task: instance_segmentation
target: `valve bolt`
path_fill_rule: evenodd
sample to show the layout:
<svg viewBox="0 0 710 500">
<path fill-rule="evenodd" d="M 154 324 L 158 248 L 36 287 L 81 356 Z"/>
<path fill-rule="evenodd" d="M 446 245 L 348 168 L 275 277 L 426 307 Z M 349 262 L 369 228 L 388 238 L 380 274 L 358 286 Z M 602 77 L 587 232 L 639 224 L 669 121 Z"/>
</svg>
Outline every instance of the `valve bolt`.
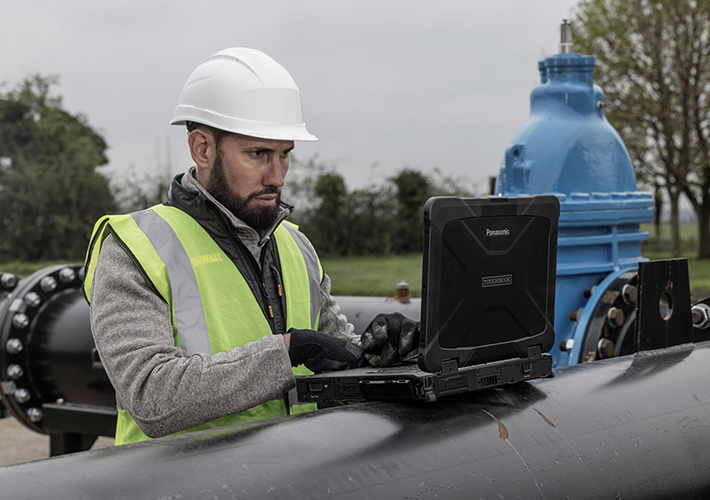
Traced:
<svg viewBox="0 0 710 500">
<path fill-rule="evenodd" d="M 627 284 L 623 286 L 621 293 L 623 299 L 626 304 L 635 304 L 637 300 L 638 296 L 638 290 L 636 286 Z"/>
<path fill-rule="evenodd" d="M 559 350 L 563 352 L 570 351 L 571 351 L 574 345 L 574 339 L 568 339 L 568 340 L 560 342 L 559 346 Z"/>
<path fill-rule="evenodd" d="M 571 321 L 578 321 L 581 319 L 584 308 L 581 308 L 575 311 L 571 311 L 569 314 L 569 317 Z"/>
<path fill-rule="evenodd" d="M 598 341 L 597 349 L 601 358 L 610 358 L 614 356 L 614 350 L 615 346 L 614 342 L 605 338 L 603 338 Z"/>
<path fill-rule="evenodd" d="M 609 311 L 607 316 L 607 320 L 610 327 L 618 327 L 624 325 L 625 316 L 623 310 L 613 307 Z"/>
</svg>

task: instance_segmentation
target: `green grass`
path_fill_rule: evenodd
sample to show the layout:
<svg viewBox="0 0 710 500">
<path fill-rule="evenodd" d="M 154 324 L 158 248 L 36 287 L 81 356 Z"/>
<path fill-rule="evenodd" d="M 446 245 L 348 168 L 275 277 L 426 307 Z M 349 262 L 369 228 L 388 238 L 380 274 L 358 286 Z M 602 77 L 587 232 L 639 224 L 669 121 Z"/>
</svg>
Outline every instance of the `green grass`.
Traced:
<svg viewBox="0 0 710 500">
<path fill-rule="evenodd" d="M 412 296 L 421 297 L 421 253 L 399 256 L 335 257 L 321 258 L 326 273 L 331 277 L 333 295 L 394 296 L 397 284 L 404 279 L 409 285 Z M 710 260 L 698 260 L 696 256 L 697 252 L 697 227 L 693 224 L 681 225 L 682 253 L 688 260 L 691 292 L 696 300 L 710 295 Z M 670 226 L 662 225 L 660 245 L 655 240 L 655 228 L 650 224 L 644 224 L 641 229 L 650 233 L 650 238 L 642 245 L 642 255 L 652 260 L 670 259 Z M 64 262 L 50 262 L 30 263 L 15 261 L 0 264 L 0 271 L 12 273 L 24 278 L 39 269 Z"/>
<path fill-rule="evenodd" d="M 324 270 L 330 276 L 332 284 L 332 294 L 337 295 L 376 296 L 391 297 L 395 295 L 397 284 L 404 279 L 409 285 L 411 295 L 417 297 L 421 295 L 421 289 L 422 257 L 420 253 L 400 256 L 391 256 L 343 257 L 325 258 L 321 259 Z"/>
<path fill-rule="evenodd" d="M 688 259 L 689 276 L 691 293 L 694 299 L 700 299 L 710 296 L 710 260 L 698 260 L 697 255 L 697 224 L 682 224 L 680 229 L 681 237 L 681 251 L 682 257 Z M 650 238 L 642 245 L 642 255 L 652 260 L 671 259 L 670 225 L 666 224 L 661 226 L 661 239 L 658 243 L 656 239 L 655 228 L 650 224 L 643 224 L 640 229 L 649 232 Z"/>
<path fill-rule="evenodd" d="M 421 254 L 412 254 L 403 256 L 330 258 L 323 258 L 322 262 L 325 270 L 331 278 L 333 295 L 394 296 L 397 283 L 402 280 L 408 281 L 413 296 L 421 296 Z M 697 260 L 697 228 L 695 224 L 683 224 L 681 228 L 682 254 L 688 261 L 691 292 L 696 300 L 710 295 L 710 260 Z M 671 252 L 669 225 L 663 225 L 661 229 L 661 241 L 658 245 L 655 238 L 655 228 L 650 224 L 644 224 L 641 229 L 649 232 L 651 238 L 642 245 L 642 255 L 652 260 L 661 260 L 670 258 Z"/>
</svg>

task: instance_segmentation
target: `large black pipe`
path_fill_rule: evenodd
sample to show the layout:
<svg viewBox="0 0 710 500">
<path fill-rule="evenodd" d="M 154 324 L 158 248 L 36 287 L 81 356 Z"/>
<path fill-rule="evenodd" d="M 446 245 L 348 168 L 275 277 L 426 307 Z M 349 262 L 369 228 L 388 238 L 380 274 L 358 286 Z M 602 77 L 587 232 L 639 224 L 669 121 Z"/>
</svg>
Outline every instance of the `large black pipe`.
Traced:
<svg viewBox="0 0 710 500">
<path fill-rule="evenodd" d="M 442 400 L 433 404 L 365 403 L 197 433 L 174 436 L 144 443 L 81 453 L 0 469 L 0 483 L 4 497 L 16 499 L 154 498 L 314 498 L 365 499 L 488 498 L 605 499 L 710 498 L 710 386 L 707 382 L 710 359 L 710 344 L 679 346 L 559 369 L 556 377 Z"/>
</svg>

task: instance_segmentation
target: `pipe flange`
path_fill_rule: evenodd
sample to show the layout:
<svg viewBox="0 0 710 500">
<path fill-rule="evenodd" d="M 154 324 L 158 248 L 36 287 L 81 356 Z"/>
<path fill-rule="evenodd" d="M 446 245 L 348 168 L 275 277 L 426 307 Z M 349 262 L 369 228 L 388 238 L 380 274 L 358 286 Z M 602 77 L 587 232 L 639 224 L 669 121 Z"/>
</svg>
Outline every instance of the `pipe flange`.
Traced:
<svg viewBox="0 0 710 500">
<path fill-rule="evenodd" d="M 586 324 L 583 343 L 580 355 L 580 362 L 585 362 L 634 353 L 633 327 L 636 315 L 637 284 L 637 271 L 626 271 L 611 282 L 599 297 L 595 304 L 588 304 L 585 309 L 592 307 L 591 315 Z"/>
<path fill-rule="evenodd" d="M 33 380 L 33 375 L 30 362 L 31 354 L 28 348 L 34 326 L 46 307 L 55 296 L 70 289 L 78 289 L 82 284 L 79 265 L 59 265 L 42 269 L 25 279 L 13 282 L 8 277 L 5 281 L 12 286 L 11 292 L 0 306 L 0 382 L 1 386 L 0 399 L 8 411 L 24 425 L 32 430 L 42 433 L 47 433 L 42 424 L 43 416 L 41 409 L 43 403 L 51 402 L 39 390 Z M 0 277 L 0 291 L 9 292 L 1 279 L 9 274 L 4 272 Z"/>
</svg>

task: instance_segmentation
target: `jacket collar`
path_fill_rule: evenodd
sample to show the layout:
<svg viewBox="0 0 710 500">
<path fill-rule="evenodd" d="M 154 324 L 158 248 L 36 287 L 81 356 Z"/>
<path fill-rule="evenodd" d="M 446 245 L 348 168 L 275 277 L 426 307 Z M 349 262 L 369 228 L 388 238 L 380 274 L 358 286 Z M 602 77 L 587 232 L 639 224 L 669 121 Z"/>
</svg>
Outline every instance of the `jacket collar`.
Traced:
<svg viewBox="0 0 710 500">
<path fill-rule="evenodd" d="M 280 212 L 275 222 L 266 231 L 260 232 L 248 225 L 236 216 L 212 196 L 193 176 L 197 167 L 193 166 L 185 173 L 176 175 L 171 184 L 168 195 L 168 203 L 181 209 L 193 217 L 210 225 L 219 223 L 219 218 L 214 211 L 215 209 L 224 214 L 238 233 L 247 232 L 258 241 L 260 246 L 267 242 L 280 223 L 293 212 L 293 206 L 281 202 Z"/>
</svg>

